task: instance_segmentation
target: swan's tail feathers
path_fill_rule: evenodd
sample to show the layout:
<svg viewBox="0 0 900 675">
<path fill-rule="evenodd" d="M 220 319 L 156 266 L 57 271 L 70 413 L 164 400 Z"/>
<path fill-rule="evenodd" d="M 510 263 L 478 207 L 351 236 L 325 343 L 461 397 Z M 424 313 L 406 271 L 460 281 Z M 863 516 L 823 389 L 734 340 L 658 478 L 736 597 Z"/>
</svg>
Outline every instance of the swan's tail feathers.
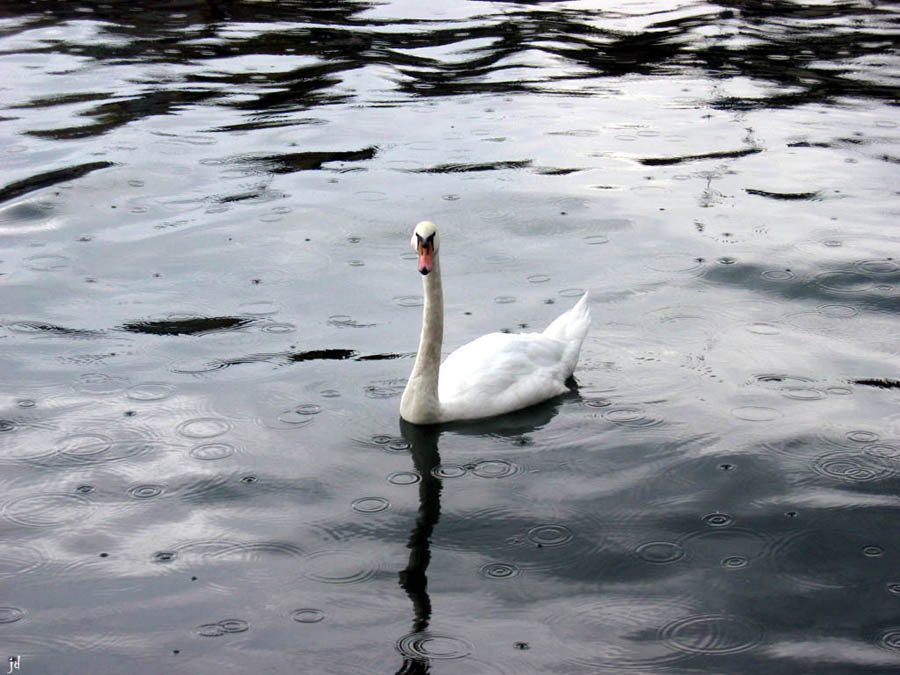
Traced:
<svg viewBox="0 0 900 675">
<path fill-rule="evenodd" d="M 583 341 L 590 325 L 591 317 L 588 292 L 585 292 L 575 306 L 555 319 L 542 333 L 547 336 L 566 343 L 566 349 L 562 360 L 566 371 L 565 377 L 571 375 L 575 368 Z"/>
<path fill-rule="evenodd" d="M 584 337 L 590 323 L 589 293 L 585 292 L 575 306 L 559 316 L 543 331 L 544 335 L 561 341 L 568 342 L 576 339 L 580 342 Z"/>
</svg>

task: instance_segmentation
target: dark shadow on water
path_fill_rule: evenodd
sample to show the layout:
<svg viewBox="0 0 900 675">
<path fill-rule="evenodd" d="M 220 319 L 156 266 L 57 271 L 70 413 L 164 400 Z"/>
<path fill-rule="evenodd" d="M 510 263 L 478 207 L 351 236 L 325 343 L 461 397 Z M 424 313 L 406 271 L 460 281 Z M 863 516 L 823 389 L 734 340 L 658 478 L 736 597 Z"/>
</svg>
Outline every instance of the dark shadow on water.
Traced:
<svg viewBox="0 0 900 675">
<path fill-rule="evenodd" d="M 304 361 L 325 359 L 336 360 L 342 360 L 353 358 L 356 354 L 354 350 L 331 348 L 330 349 L 310 350 L 283 354 L 261 355 L 270 358 L 285 358 L 291 362 L 300 362 Z M 236 359 L 227 362 L 229 365 L 256 360 L 251 357 L 246 357 L 243 361 Z"/>
<path fill-rule="evenodd" d="M 226 317 L 193 317 L 181 319 L 155 320 L 122 324 L 119 329 L 127 332 L 157 335 L 202 335 L 210 333 L 241 328 L 251 323 L 252 319 L 224 316 Z"/>
<path fill-rule="evenodd" d="M 701 154 L 669 157 L 656 157 L 639 159 L 638 162 L 646 166 L 666 166 L 675 165 L 698 160 L 719 159 L 728 159 L 739 158 L 763 152 L 761 148 L 746 148 L 737 150 L 714 152 Z"/>
<path fill-rule="evenodd" d="M 25 320 L 11 322 L 4 324 L 14 333 L 70 338 L 99 338 L 105 336 L 105 331 L 101 330 L 79 329 L 56 325 L 40 321 L 32 321 Z"/>
<path fill-rule="evenodd" d="M 900 380 L 885 378 L 859 378 L 850 381 L 858 385 L 867 386 L 884 389 L 900 389 Z"/>
<path fill-rule="evenodd" d="M 884 274 L 867 274 L 854 269 L 849 263 L 821 270 L 811 278 L 792 278 L 782 281 L 767 280 L 764 274 L 772 268 L 756 263 L 737 261 L 730 264 L 712 266 L 704 273 L 704 280 L 732 287 L 738 287 L 768 294 L 792 301 L 803 300 L 818 303 L 850 304 L 854 307 L 881 312 L 896 313 L 900 308 L 900 302 L 896 297 L 877 291 L 877 285 L 897 282 L 900 278 L 900 271 Z M 849 287 L 842 286 L 844 276 Z M 832 281 L 830 275 L 835 277 Z"/>
<path fill-rule="evenodd" d="M 206 92 L 193 90 L 169 91 L 160 90 L 148 91 L 138 97 L 101 104 L 90 111 L 90 117 L 94 118 L 94 123 L 46 130 L 28 130 L 27 134 L 40 138 L 54 140 L 70 140 L 97 136 L 137 120 L 150 117 L 173 114 L 178 109 L 220 98 L 224 95 L 216 92 Z"/>
<path fill-rule="evenodd" d="M 14 182 L 0 188 L 0 203 L 13 199 L 33 191 L 38 190 L 54 185 L 77 179 L 94 171 L 114 166 L 113 162 L 103 161 L 96 161 L 63 168 L 34 175 L 22 180 Z"/>
<path fill-rule="evenodd" d="M 411 173 L 442 174 L 445 173 L 464 173 L 526 168 L 531 166 L 531 160 L 511 160 L 485 163 L 469 164 L 445 164 L 427 168 L 407 170 Z"/>
<path fill-rule="evenodd" d="M 301 171 L 316 170 L 322 170 L 325 163 L 340 162 L 353 162 L 369 160 L 375 158 L 377 151 L 375 146 L 356 151 L 303 152 L 257 157 L 251 157 L 241 158 L 241 162 L 248 164 L 266 173 L 279 174 L 287 174 Z"/>
<path fill-rule="evenodd" d="M 353 359 L 357 361 L 370 361 L 393 360 L 403 358 L 411 358 L 415 356 L 415 354 L 403 353 L 379 353 L 375 354 L 358 355 Z"/>
<path fill-rule="evenodd" d="M 341 348 L 328 348 L 289 352 L 263 353 L 252 354 L 223 360 L 216 362 L 224 366 L 231 366 L 252 363 L 268 362 L 277 364 L 284 363 L 294 363 L 319 360 L 339 360 L 372 361 L 392 360 L 415 355 L 386 353 L 366 354 L 360 354 L 354 350 Z"/>
<path fill-rule="evenodd" d="M 823 197 L 820 192 L 806 192 L 796 193 L 774 192 L 751 188 L 744 189 L 748 194 L 784 201 L 806 201 L 819 200 Z"/>
</svg>

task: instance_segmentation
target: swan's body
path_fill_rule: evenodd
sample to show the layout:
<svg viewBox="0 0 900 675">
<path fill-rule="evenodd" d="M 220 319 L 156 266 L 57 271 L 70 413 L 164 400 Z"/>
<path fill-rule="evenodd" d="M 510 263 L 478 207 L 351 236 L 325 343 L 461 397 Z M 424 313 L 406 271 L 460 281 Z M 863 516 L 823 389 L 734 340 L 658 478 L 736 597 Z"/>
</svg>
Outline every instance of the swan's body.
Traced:
<svg viewBox="0 0 900 675">
<path fill-rule="evenodd" d="M 565 382 L 573 373 L 591 319 L 587 292 L 572 309 L 559 316 L 541 333 L 506 334 L 494 333 L 482 336 L 452 352 L 441 366 L 440 361 L 443 332 L 443 296 L 438 255 L 439 241 L 435 225 L 426 221 L 418 224 L 411 242 L 419 254 L 419 270 L 423 275 L 425 297 L 422 332 L 416 361 L 401 401 L 400 413 L 404 420 L 417 424 L 430 424 L 495 416 L 526 407 L 567 392 Z"/>
</svg>

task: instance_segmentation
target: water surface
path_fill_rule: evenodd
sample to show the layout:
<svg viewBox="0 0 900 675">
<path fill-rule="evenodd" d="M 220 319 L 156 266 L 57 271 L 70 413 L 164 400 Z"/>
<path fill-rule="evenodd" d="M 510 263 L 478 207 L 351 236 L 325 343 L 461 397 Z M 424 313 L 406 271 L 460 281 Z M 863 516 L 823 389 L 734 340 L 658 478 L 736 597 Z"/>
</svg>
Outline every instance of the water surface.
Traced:
<svg viewBox="0 0 900 675">
<path fill-rule="evenodd" d="M 353 2 L 103 3 L 42 1 L 0 4 L 0 535 L 0 645 L 30 673 L 92 672 L 527 673 L 893 673 L 900 669 L 900 539 L 896 526 L 900 477 L 900 237 L 897 233 L 900 150 L 900 11 L 883 3 L 521 2 Z M 418 338 L 423 290 L 407 243 L 414 223 L 427 217 L 441 226 L 446 299 L 446 352 L 490 330 L 539 330 L 589 289 L 594 319 L 570 395 L 495 420 L 426 429 L 400 424 L 397 411 Z"/>
</svg>

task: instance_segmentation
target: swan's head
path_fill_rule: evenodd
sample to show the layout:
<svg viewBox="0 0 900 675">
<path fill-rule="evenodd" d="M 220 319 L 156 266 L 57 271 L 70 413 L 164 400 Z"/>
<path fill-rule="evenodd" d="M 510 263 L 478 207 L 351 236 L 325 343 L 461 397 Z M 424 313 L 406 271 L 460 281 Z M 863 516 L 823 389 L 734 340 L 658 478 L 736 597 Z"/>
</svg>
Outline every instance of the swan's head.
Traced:
<svg viewBox="0 0 900 675">
<path fill-rule="evenodd" d="M 418 270 L 422 275 L 426 275 L 433 270 L 434 263 L 434 258 L 438 252 L 439 244 L 439 236 L 436 226 L 431 221 L 421 221 L 415 228 L 411 241 L 411 245 L 418 255 Z"/>
</svg>

